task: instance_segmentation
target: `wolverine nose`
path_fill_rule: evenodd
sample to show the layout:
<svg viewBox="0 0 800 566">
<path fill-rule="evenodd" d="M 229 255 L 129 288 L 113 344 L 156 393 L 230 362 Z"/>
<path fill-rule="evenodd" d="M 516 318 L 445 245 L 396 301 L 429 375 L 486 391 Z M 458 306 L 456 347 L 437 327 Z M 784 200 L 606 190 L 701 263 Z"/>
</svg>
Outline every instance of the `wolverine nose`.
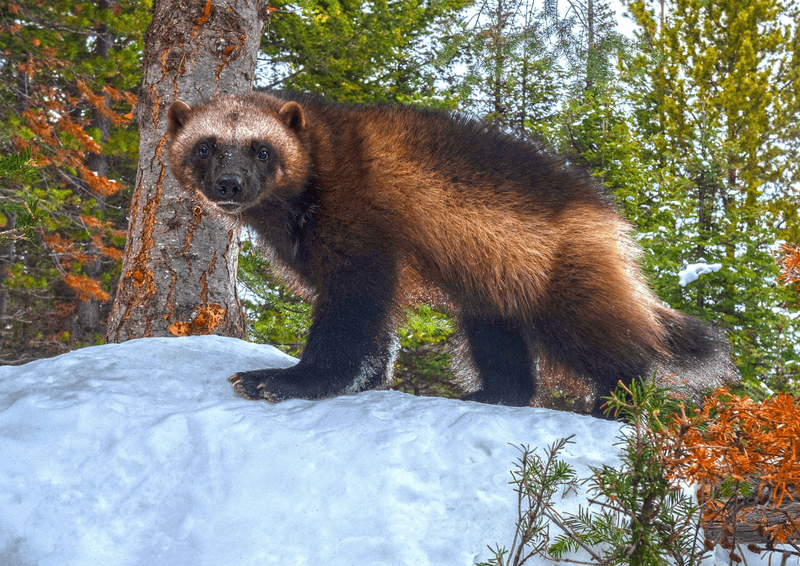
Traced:
<svg viewBox="0 0 800 566">
<path fill-rule="evenodd" d="M 235 197 L 238 193 L 242 191 L 243 181 L 241 177 L 237 175 L 229 174 L 227 175 L 222 175 L 219 179 L 217 185 L 217 190 L 220 197 L 228 199 Z"/>
</svg>

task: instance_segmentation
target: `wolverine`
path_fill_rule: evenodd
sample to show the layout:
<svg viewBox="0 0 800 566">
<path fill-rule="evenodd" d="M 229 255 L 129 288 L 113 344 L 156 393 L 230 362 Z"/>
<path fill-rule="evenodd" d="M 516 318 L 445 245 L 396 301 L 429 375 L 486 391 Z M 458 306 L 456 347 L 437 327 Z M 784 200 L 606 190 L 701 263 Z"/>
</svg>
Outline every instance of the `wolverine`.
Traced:
<svg viewBox="0 0 800 566">
<path fill-rule="evenodd" d="M 628 235 L 632 228 L 619 216 L 612 196 L 585 173 L 537 143 L 453 113 L 398 106 L 362 106 L 333 103 L 322 98 L 291 92 L 257 93 L 220 97 L 191 106 L 177 100 L 167 109 L 169 164 L 179 183 L 224 216 L 255 231 L 275 268 L 314 301 L 313 320 L 301 361 L 291 368 L 240 372 L 230 378 L 237 393 L 251 400 L 317 399 L 375 388 L 390 379 L 397 352 L 396 326 L 403 307 L 422 300 L 450 305 L 466 345 L 463 349 L 480 385 L 464 399 L 515 406 L 529 406 L 543 369 L 556 366 L 585 382 L 598 394 L 609 394 L 620 380 L 628 383 L 659 371 L 672 372 L 695 388 L 736 379 L 726 339 L 714 328 L 661 304 L 647 287 L 637 265 L 638 248 Z"/>
</svg>

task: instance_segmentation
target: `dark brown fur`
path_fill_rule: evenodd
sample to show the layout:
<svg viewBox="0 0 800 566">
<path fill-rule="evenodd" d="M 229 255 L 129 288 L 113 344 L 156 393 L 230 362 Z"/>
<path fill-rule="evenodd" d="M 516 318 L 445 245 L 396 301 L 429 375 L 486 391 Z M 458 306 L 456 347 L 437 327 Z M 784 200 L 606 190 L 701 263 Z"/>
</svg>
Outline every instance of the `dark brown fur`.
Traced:
<svg viewBox="0 0 800 566">
<path fill-rule="evenodd" d="M 583 174 L 541 148 L 476 122 L 437 112 L 385 106 L 367 107 L 341 105 L 294 93 L 253 94 L 219 98 L 191 108 L 177 101 L 169 108 L 170 165 L 183 187 L 198 192 L 225 214 L 253 228 L 261 236 L 274 261 L 316 301 L 314 319 L 304 357 L 295 368 L 241 373 L 233 378 L 237 391 L 245 397 L 278 400 L 289 397 L 316 398 L 377 386 L 390 375 L 396 347 L 392 332 L 399 303 L 447 298 L 459 318 L 473 368 L 482 380 L 482 389 L 469 397 L 483 402 L 528 405 L 539 368 L 552 363 L 588 380 L 603 395 L 618 381 L 639 378 L 659 366 L 683 373 L 695 386 L 735 379 L 726 341 L 714 330 L 660 304 L 645 285 L 637 266 L 638 249 L 627 235 L 631 227 L 618 215 L 609 194 Z"/>
</svg>

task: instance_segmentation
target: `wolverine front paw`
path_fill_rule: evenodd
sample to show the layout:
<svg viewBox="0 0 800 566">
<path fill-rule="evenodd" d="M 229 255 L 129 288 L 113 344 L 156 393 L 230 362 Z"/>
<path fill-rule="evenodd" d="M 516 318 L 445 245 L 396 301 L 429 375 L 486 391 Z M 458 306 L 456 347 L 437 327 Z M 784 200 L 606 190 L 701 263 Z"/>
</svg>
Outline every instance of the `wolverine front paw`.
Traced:
<svg viewBox="0 0 800 566">
<path fill-rule="evenodd" d="M 267 369 L 237 373 L 229 378 L 236 393 L 245 399 L 254 400 L 264 399 L 272 403 L 276 403 L 284 400 L 297 398 L 302 399 L 319 399 L 330 395 L 328 384 L 322 380 L 316 379 L 301 367 L 295 366 L 287 369 Z"/>
<path fill-rule="evenodd" d="M 254 400 L 264 399 L 273 403 L 286 399 L 285 384 L 281 384 L 279 377 L 281 370 L 258 370 L 256 371 L 243 372 L 232 375 L 229 379 L 236 393 L 245 399 Z"/>
</svg>

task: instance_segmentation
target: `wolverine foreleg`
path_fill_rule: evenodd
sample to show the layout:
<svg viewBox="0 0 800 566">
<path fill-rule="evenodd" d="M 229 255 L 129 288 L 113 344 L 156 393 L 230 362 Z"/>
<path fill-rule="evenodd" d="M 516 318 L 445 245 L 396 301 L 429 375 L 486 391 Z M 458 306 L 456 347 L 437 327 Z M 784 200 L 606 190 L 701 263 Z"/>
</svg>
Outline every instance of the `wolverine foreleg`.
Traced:
<svg viewBox="0 0 800 566">
<path fill-rule="evenodd" d="M 230 378 L 237 393 L 248 399 L 265 399 L 274 402 L 292 398 L 317 399 L 374 388 L 390 377 L 397 350 L 397 339 L 392 337 L 391 316 L 396 284 L 395 261 L 388 255 L 350 259 L 344 264 L 331 270 L 315 304 L 314 318 L 301 360 L 297 365 L 284 369 L 267 369 L 238 373 Z"/>
</svg>

